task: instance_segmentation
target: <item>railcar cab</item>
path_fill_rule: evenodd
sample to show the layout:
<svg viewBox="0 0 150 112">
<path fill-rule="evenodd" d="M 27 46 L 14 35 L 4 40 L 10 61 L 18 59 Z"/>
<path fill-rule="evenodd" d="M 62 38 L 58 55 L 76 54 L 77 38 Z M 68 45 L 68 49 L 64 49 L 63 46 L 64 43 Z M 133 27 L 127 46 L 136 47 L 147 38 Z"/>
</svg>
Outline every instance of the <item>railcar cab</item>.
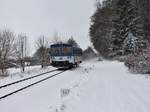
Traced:
<svg viewBox="0 0 150 112">
<path fill-rule="evenodd" d="M 74 65 L 79 64 L 81 61 L 82 50 L 80 48 L 74 47 L 73 46 L 69 44 L 65 44 L 61 43 L 62 44 L 54 44 L 50 46 L 50 57 L 51 65 L 55 67 L 70 67 Z"/>
</svg>

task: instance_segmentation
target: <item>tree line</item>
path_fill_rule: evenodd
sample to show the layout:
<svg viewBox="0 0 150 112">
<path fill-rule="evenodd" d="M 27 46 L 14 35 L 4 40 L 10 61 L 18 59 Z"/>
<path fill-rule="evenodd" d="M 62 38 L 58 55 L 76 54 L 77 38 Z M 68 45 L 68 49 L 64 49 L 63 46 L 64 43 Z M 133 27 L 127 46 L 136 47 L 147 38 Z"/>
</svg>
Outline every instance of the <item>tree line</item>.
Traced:
<svg viewBox="0 0 150 112">
<path fill-rule="evenodd" d="M 138 69 L 140 67 L 144 69 L 144 65 L 140 64 L 139 65 L 139 61 L 138 54 L 145 54 L 150 50 L 146 50 L 150 47 L 149 45 L 150 41 L 150 1 L 148 0 L 105 0 L 101 3 L 100 1 L 96 1 L 95 5 L 96 9 L 94 13 L 91 18 L 91 25 L 89 29 L 89 33 L 91 41 L 92 42 L 94 47 L 102 57 L 109 59 L 120 59 L 120 57 L 125 57 L 123 60 L 129 68 L 134 68 Z M 131 58 L 128 58 L 129 56 L 131 57 L 131 54 L 134 59 L 133 63 L 128 63 L 131 62 Z M 146 57 L 143 59 L 141 59 L 141 63 L 144 63 Z M 147 62 L 147 66 L 150 63 Z"/>
</svg>

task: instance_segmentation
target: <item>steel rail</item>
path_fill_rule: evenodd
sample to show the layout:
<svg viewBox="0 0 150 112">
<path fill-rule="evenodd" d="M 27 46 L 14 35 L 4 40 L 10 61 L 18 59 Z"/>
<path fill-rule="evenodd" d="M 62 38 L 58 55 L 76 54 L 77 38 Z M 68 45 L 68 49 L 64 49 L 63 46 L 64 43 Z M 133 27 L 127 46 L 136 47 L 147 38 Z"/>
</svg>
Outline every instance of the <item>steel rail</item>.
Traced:
<svg viewBox="0 0 150 112">
<path fill-rule="evenodd" d="M 54 77 L 66 71 L 65 69 L 64 71 L 58 72 L 60 73 L 55 73 L 55 74 L 42 79 L 33 83 L 23 87 L 12 92 L 2 96 L 0 96 L 0 100 L 1 100 L 7 97 L 19 92 L 30 87 L 42 82 L 49 79 Z"/>
<path fill-rule="evenodd" d="M 53 70 L 46 72 L 35 75 L 30 77 L 26 78 L 13 82 L 0 86 L 0 89 L 2 89 L 2 88 L 10 86 L 18 83 L 26 81 L 30 79 L 34 79 L 33 78 L 41 76 L 46 74 L 49 73 L 53 72 L 58 70 L 59 69 L 54 69 L 56 70 Z"/>
</svg>

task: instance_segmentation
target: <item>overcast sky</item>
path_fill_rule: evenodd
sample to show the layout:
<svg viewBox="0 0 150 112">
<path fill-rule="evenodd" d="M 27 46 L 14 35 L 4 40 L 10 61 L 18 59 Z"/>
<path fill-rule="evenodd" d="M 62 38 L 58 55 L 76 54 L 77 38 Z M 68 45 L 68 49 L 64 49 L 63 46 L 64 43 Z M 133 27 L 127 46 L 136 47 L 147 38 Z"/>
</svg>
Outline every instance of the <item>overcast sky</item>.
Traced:
<svg viewBox="0 0 150 112">
<path fill-rule="evenodd" d="M 95 9 L 94 6 L 95 0 L 0 0 L 0 29 L 7 28 L 11 29 L 12 30 L 16 33 L 26 33 L 29 38 L 30 45 L 30 49 L 34 49 L 35 47 L 34 43 L 38 36 L 43 35 L 52 39 L 54 33 L 58 32 L 58 36 L 59 35 L 64 38 L 62 39 L 64 40 L 70 37 L 71 36 L 75 37 L 74 38 L 84 50 L 90 43 L 88 36 L 88 32 L 90 21 L 90 17 L 93 13 Z"/>
</svg>

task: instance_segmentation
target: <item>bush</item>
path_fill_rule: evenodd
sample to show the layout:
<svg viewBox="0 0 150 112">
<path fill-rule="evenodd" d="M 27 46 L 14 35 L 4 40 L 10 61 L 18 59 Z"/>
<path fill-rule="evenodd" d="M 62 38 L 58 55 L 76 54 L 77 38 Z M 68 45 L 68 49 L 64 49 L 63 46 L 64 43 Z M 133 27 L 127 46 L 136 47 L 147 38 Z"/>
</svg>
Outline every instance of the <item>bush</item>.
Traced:
<svg viewBox="0 0 150 112">
<path fill-rule="evenodd" d="M 7 77 L 9 75 L 6 69 L 2 69 L 1 71 L 0 69 L 0 77 Z"/>
<path fill-rule="evenodd" d="M 113 58 L 113 60 L 117 60 L 121 62 L 126 62 L 127 58 L 126 54 L 125 56 L 117 56 Z"/>
<path fill-rule="evenodd" d="M 150 73 L 150 48 L 146 48 L 148 49 L 143 49 L 145 50 L 138 51 L 133 54 L 128 55 L 126 62 L 125 60 L 125 65 L 128 67 L 131 72 L 137 73 L 146 74 Z"/>
</svg>

